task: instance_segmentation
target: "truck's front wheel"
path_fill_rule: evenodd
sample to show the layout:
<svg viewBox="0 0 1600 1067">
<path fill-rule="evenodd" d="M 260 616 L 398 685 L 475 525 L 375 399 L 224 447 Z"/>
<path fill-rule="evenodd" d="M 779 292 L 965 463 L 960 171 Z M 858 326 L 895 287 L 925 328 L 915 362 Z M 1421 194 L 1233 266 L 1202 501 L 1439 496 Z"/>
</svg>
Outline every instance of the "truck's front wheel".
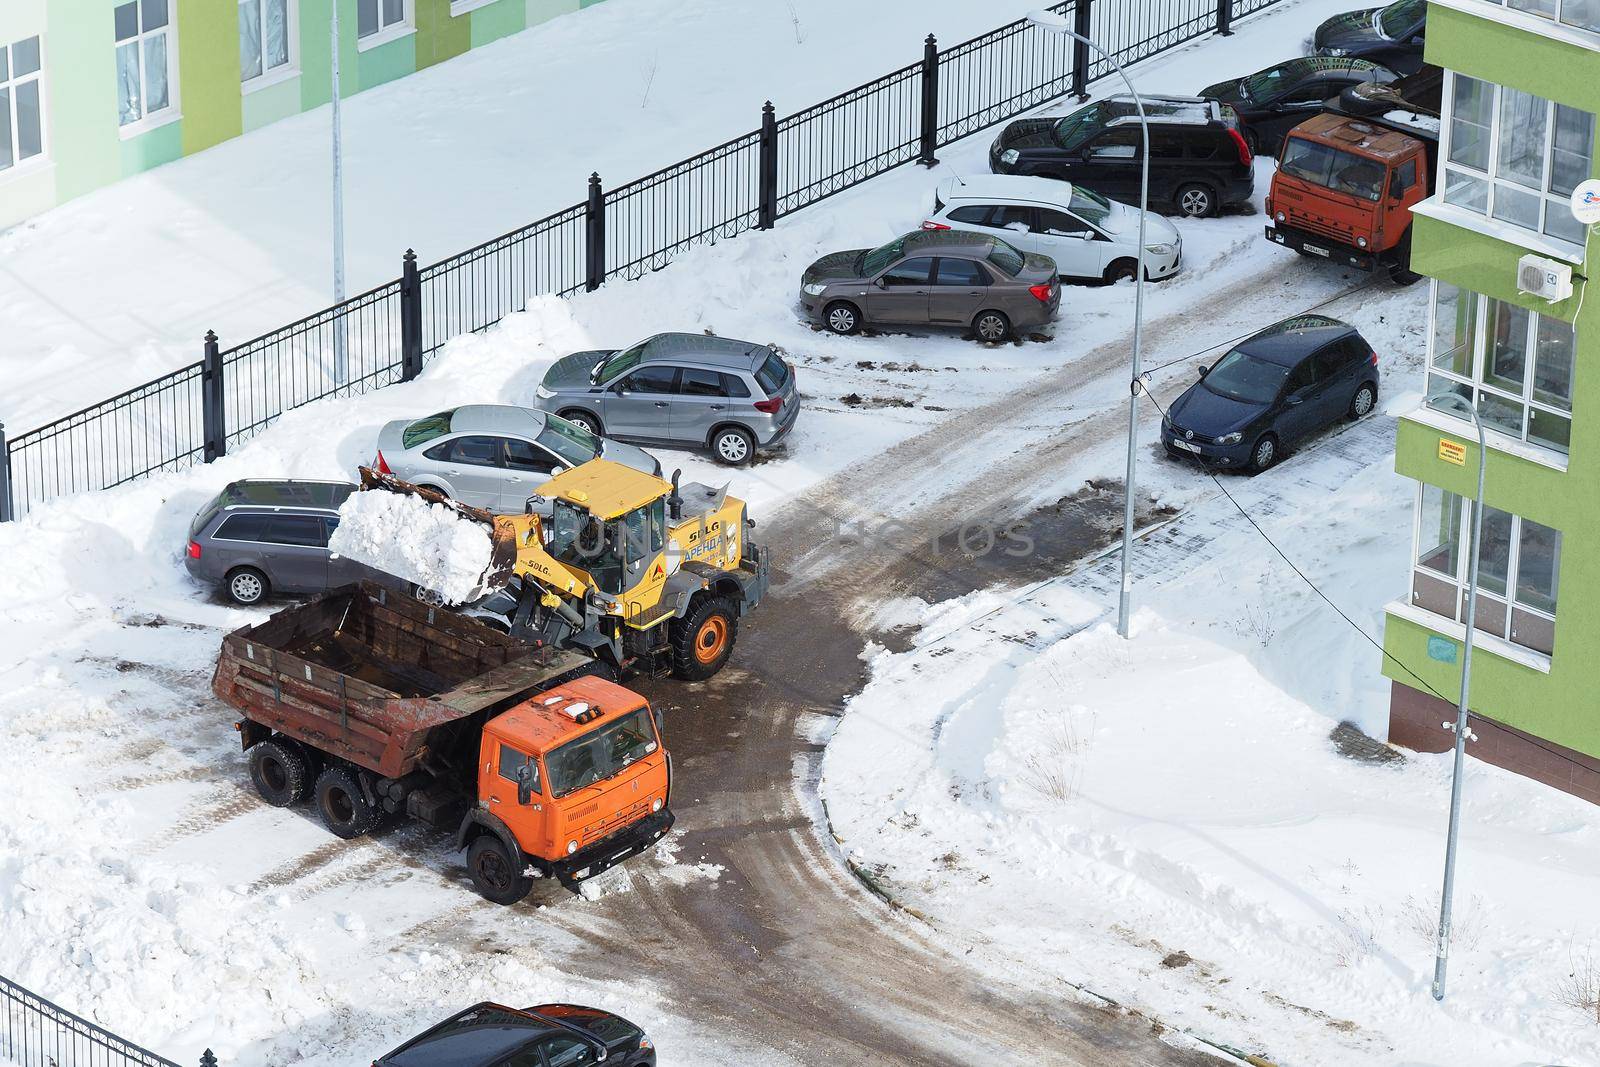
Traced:
<svg viewBox="0 0 1600 1067">
<path fill-rule="evenodd" d="M 671 639 L 674 675 L 680 679 L 694 681 L 708 679 L 720 671 L 730 657 L 737 635 L 737 616 L 731 602 L 724 597 L 712 596 L 695 602 L 686 616 L 675 623 Z"/>
<path fill-rule="evenodd" d="M 316 778 L 315 791 L 317 808 L 326 826 L 338 837 L 351 839 L 364 835 L 376 826 L 380 817 L 380 811 L 368 801 L 357 774 L 346 766 L 334 765 L 324 769 Z"/>
<path fill-rule="evenodd" d="M 249 749 L 249 763 L 251 778 L 258 792 L 266 802 L 274 806 L 287 807 L 303 801 L 310 792 L 310 770 L 302 753 L 296 746 L 274 739 L 269 739 L 257 743 Z"/>
<path fill-rule="evenodd" d="M 517 859 L 511 856 L 503 842 L 492 833 L 483 833 L 472 841 L 468 849 L 467 864 L 475 889 L 486 899 L 495 903 L 508 906 L 520 902 L 531 890 L 532 880 L 524 875 Z"/>
</svg>

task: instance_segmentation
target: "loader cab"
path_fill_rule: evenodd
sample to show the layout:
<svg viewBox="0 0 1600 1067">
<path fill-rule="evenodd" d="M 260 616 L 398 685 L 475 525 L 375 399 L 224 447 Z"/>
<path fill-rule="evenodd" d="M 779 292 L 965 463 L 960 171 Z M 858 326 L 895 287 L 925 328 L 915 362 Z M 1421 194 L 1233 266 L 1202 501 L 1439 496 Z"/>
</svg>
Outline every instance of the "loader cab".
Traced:
<svg viewBox="0 0 1600 1067">
<path fill-rule="evenodd" d="M 667 545 L 666 498 L 672 487 L 662 479 L 601 458 L 561 473 L 539 488 L 539 496 L 550 502 L 550 517 L 544 524 L 546 553 L 569 569 L 587 575 L 602 595 L 629 600 L 626 610 L 630 615 L 637 610 L 633 602 L 641 600 L 652 608 L 668 572 L 663 555 Z"/>
</svg>

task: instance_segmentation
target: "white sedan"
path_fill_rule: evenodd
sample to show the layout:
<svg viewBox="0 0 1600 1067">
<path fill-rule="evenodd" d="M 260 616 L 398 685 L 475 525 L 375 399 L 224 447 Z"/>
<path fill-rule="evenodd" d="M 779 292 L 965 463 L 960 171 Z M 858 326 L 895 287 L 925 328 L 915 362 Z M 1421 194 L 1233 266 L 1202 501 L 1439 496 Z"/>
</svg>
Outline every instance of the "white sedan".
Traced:
<svg viewBox="0 0 1600 1067">
<path fill-rule="evenodd" d="M 996 236 L 1022 251 L 1039 253 L 1054 259 L 1061 277 L 1110 281 L 1135 277 L 1138 252 L 1138 209 L 1106 198 L 1088 188 L 1044 177 L 1012 175 L 983 175 L 967 179 L 953 178 L 937 187 L 933 212 L 922 225 L 925 230 L 957 229 Z M 1145 249 L 1146 277 L 1153 280 L 1167 277 L 1178 271 L 1183 245 L 1176 226 L 1151 212 L 1146 219 Z"/>
</svg>

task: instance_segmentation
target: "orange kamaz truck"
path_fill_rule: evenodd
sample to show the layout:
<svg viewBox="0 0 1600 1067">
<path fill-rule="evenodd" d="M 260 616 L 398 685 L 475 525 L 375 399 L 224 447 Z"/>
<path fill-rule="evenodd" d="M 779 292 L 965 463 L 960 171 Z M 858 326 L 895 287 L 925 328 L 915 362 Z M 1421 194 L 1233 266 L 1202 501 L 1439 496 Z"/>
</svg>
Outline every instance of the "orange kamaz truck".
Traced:
<svg viewBox="0 0 1600 1067">
<path fill-rule="evenodd" d="M 1285 139 L 1265 207 L 1270 218 L 1265 232 L 1267 239 L 1309 257 L 1324 259 L 1366 271 L 1385 270 L 1400 284 L 1409 284 L 1419 277 L 1410 269 L 1412 208 L 1429 195 L 1437 172 L 1439 68 L 1428 68 L 1389 85 L 1366 84 L 1348 89 L 1325 105 L 1324 112 L 1294 127 Z"/>
<path fill-rule="evenodd" d="M 284 807 L 312 799 L 325 825 L 339 837 L 355 839 L 389 818 L 416 818 L 454 833 L 475 887 L 488 900 L 509 905 L 525 897 L 537 876 L 553 876 L 571 885 L 649 848 L 671 829 L 671 767 L 658 718 L 644 698 L 602 676 L 607 668 L 583 654 L 529 645 L 467 616 L 370 584 L 345 586 L 226 636 L 213 680 L 215 695 L 243 713 L 237 724 L 256 789 L 268 803 Z"/>
</svg>

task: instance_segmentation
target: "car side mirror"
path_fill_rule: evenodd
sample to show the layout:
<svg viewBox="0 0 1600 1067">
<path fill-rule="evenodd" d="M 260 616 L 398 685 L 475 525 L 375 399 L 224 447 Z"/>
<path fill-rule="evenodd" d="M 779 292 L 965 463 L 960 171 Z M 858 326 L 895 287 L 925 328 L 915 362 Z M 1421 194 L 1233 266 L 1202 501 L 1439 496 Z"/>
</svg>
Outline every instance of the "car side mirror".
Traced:
<svg viewBox="0 0 1600 1067">
<path fill-rule="evenodd" d="M 663 740 L 665 736 L 665 713 L 663 708 L 657 705 L 651 705 L 651 710 L 658 734 Z"/>
<path fill-rule="evenodd" d="M 887 285 L 886 280 L 882 277 L 880 277 L 876 279 L 875 278 L 872 284 L 879 289 L 886 289 Z"/>
<path fill-rule="evenodd" d="M 1388 194 L 1391 199 L 1396 200 L 1400 200 L 1403 196 L 1405 188 L 1401 183 L 1400 177 L 1398 173 L 1391 173 L 1390 178 Z"/>
<path fill-rule="evenodd" d="M 517 768 L 516 776 L 517 786 L 517 801 L 520 806 L 530 806 L 532 799 L 533 767 L 528 763 L 524 763 Z"/>
<path fill-rule="evenodd" d="M 1203 379 L 1207 374 L 1210 368 L 1206 365 L 1203 364 L 1198 366 L 1197 371 L 1198 377 Z"/>
</svg>

